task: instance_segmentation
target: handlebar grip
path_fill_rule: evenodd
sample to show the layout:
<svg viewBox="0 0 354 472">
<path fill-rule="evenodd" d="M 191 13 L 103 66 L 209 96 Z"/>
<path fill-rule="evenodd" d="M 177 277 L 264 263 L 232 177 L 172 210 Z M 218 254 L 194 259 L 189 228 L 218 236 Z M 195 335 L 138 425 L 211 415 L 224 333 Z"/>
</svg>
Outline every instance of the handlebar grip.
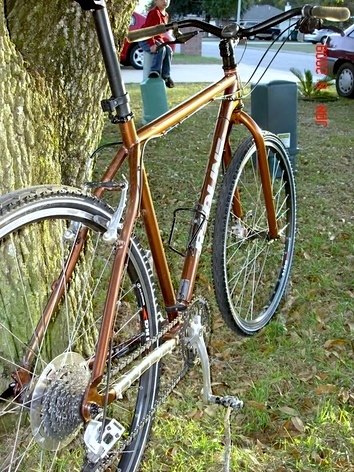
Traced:
<svg viewBox="0 0 354 472">
<path fill-rule="evenodd" d="M 337 7 L 317 6 L 305 5 L 302 10 L 303 16 L 309 18 L 311 17 L 319 19 L 325 19 L 329 21 L 346 21 L 350 16 L 350 9 L 343 7 Z"/>
<path fill-rule="evenodd" d="M 146 40 L 154 36 L 164 33 L 168 31 L 168 29 L 165 24 L 160 24 L 158 25 L 149 27 L 135 30 L 131 31 L 127 34 L 127 40 L 130 42 L 134 42 L 139 41 Z"/>
</svg>

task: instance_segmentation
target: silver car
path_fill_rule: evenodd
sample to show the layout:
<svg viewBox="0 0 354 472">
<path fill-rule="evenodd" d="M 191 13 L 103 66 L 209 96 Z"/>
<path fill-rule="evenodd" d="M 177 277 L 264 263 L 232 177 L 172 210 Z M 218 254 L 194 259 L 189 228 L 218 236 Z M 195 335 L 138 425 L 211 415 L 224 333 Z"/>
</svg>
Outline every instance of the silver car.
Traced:
<svg viewBox="0 0 354 472">
<path fill-rule="evenodd" d="M 314 44 L 319 43 L 325 44 L 326 40 L 329 35 L 338 34 L 333 32 L 333 30 L 325 29 L 318 29 L 320 30 L 315 29 L 313 33 L 305 34 L 304 35 L 304 41 L 311 42 Z"/>
</svg>

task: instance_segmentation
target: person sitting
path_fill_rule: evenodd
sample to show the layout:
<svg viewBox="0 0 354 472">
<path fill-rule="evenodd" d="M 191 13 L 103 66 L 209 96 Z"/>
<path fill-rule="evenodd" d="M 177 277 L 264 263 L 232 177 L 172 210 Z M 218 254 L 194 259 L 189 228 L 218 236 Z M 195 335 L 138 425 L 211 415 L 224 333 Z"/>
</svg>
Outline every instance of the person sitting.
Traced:
<svg viewBox="0 0 354 472">
<path fill-rule="evenodd" d="M 140 43 L 143 50 L 153 55 L 150 72 L 148 76 L 150 78 L 157 78 L 162 77 L 167 87 L 173 88 L 175 84 L 174 83 L 170 76 L 172 53 L 172 48 L 168 45 L 158 48 L 158 46 L 164 44 L 167 38 L 162 35 L 158 35 Z M 144 24 L 143 27 L 149 27 L 168 23 L 169 16 L 166 10 L 169 6 L 170 0 L 155 0 L 155 7 L 149 11 Z"/>
</svg>

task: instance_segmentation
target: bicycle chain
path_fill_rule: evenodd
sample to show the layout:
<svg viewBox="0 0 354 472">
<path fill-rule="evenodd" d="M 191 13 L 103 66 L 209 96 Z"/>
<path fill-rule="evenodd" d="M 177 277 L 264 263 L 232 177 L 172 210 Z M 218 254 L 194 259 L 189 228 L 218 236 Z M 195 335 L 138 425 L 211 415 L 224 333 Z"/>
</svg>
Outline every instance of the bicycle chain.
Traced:
<svg viewBox="0 0 354 472">
<path fill-rule="evenodd" d="M 139 423 L 125 440 L 119 443 L 119 448 L 113 451 L 108 453 L 106 457 L 93 464 L 89 463 L 84 464 L 83 472 L 103 472 L 107 471 L 109 467 L 113 466 L 115 460 L 134 440 L 138 435 L 142 429 L 153 417 L 160 406 L 165 402 L 167 398 L 172 392 L 180 381 L 186 374 L 190 367 L 190 366 L 186 364 L 177 377 L 171 381 L 170 385 L 166 388 L 164 393 L 159 395 L 159 398 L 151 409 Z M 147 351 L 167 333 L 175 326 L 182 321 L 182 315 L 180 315 L 165 326 L 154 336 L 147 342 L 131 354 L 127 356 L 123 361 L 119 361 L 117 366 L 110 371 L 110 377 L 113 377 L 142 354 Z M 116 472 L 120 472 L 119 468 Z"/>
<path fill-rule="evenodd" d="M 119 443 L 119 448 L 109 453 L 105 457 L 94 464 L 88 462 L 83 468 L 83 472 L 105 472 L 112 466 L 117 458 L 134 440 L 138 435 L 144 426 L 153 418 L 157 411 L 163 404 L 178 384 L 191 368 L 192 364 L 185 358 L 185 362 L 184 366 L 178 375 L 173 379 L 165 390 L 163 394 L 160 394 L 158 399 L 150 410 L 138 424 L 126 439 Z M 118 373 L 143 353 L 152 347 L 153 344 L 157 342 L 169 331 L 175 326 L 182 321 L 182 314 L 169 323 L 158 333 L 131 355 L 128 355 L 124 361 L 120 361 L 117 367 L 110 372 L 112 377 Z M 193 307 L 200 300 L 197 298 L 191 302 L 187 312 L 187 316 L 184 317 L 182 330 L 184 330 L 191 315 Z M 182 351 L 185 346 L 182 338 Z M 119 472 L 124 472 L 119 469 L 115 469 Z M 207 301 L 202 299 L 203 303 Z"/>
<path fill-rule="evenodd" d="M 116 459 L 135 439 L 146 424 L 153 418 L 157 411 L 163 404 L 182 379 L 187 373 L 190 367 L 187 363 L 185 365 L 179 374 L 170 384 L 156 402 L 155 404 L 130 434 L 128 438 L 120 443 L 119 448 L 112 452 L 108 453 L 106 457 L 94 464 L 88 464 L 88 468 L 83 467 L 83 472 L 103 472 L 107 471 L 109 467 L 113 466 Z M 116 469 L 116 472 L 124 472 L 120 469 Z"/>
<path fill-rule="evenodd" d="M 126 356 L 124 360 L 119 360 L 115 368 L 110 371 L 110 377 L 113 377 L 139 357 L 146 351 L 147 351 L 175 326 L 182 321 L 182 316 L 180 315 L 165 326 L 154 336 L 149 339 L 146 343 L 138 348 L 131 354 Z"/>
</svg>

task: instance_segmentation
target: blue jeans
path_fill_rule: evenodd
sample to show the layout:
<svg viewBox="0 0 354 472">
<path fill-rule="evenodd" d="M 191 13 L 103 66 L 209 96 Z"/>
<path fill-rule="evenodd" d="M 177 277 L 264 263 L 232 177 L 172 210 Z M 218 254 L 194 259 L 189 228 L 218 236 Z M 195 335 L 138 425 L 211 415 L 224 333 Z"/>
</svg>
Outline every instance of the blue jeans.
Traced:
<svg viewBox="0 0 354 472">
<path fill-rule="evenodd" d="M 143 41 L 139 43 L 141 47 L 144 51 L 151 53 L 152 56 L 152 62 L 150 72 L 154 71 L 159 73 L 164 79 L 170 77 L 171 62 L 172 54 L 172 50 L 169 45 L 167 45 L 161 48 L 155 53 L 150 52 L 150 47 L 147 41 Z"/>
</svg>

